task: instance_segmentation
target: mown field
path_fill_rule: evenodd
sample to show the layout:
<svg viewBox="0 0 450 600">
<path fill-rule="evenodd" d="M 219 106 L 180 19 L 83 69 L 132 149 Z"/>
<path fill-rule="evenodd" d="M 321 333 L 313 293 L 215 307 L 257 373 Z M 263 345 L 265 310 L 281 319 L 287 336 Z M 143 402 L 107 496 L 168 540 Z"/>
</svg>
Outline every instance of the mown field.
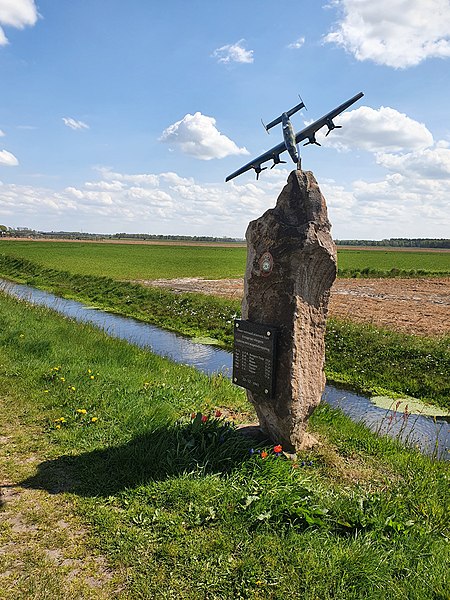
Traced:
<svg viewBox="0 0 450 600">
<path fill-rule="evenodd" d="M 0 413 L 0 470 L 2 474 L 0 504 L 0 599 L 9 600 L 147 599 L 314 600 L 447 600 L 450 596 L 450 463 L 438 462 L 372 433 L 323 405 L 310 420 L 310 431 L 322 444 L 290 461 L 271 445 L 258 445 L 238 434 L 233 423 L 253 418 L 243 392 L 221 377 L 210 377 L 108 337 L 90 326 L 77 324 L 47 310 L 33 308 L 0 294 L 0 383 L 2 406 Z"/>
<path fill-rule="evenodd" d="M 78 274 L 101 275 L 122 280 L 170 278 L 183 277 L 201 277 L 209 279 L 240 278 L 245 272 L 246 248 L 232 247 L 162 245 L 55 242 L 41 242 L 0 240 L 0 253 L 22 257 L 48 268 L 54 268 Z M 450 275 L 450 252 L 405 251 L 353 249 L 338 249 L 338 267 L 340 276 L 399 276 Z"/>
</svg>

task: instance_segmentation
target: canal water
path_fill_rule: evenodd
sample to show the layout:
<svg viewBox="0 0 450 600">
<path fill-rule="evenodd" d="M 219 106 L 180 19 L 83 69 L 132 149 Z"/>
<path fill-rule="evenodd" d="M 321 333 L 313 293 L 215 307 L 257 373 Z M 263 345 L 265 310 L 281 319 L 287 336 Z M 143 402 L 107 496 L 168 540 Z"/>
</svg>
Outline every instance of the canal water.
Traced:
<svg viewBox="0 0 450 600">
<path fill-rule="evenodd" d="M 232 364 L 232 354 L 216 347 L 195 342 L 190 339 L 128 317 L 124 317 L 93 308 L 76 301 L 64 299 L 29 286 L 13 283 L 0 279 L 0 291 L 33 304 L 47 307 L 57 312 L 80 322 L 90 323 L 103 330 L 110 336 L 122 339 L 156 354 L 167 357 L 176 362 L 192 366 L 207 374 L 220 373 L 231 378 Z M 377 407 L 367 397 L 332 386 L 327 385 L 322 400 L 334 407 L 339 408 L 354 420 L 362 422 L 374 431 L 401 439 L 405 443 L 417 446 L 424 452 L 444 460 L 450 460 L 450 424 L 444 420 L 412 414 L 405 418 L 403 414 Z"/>
</svg>

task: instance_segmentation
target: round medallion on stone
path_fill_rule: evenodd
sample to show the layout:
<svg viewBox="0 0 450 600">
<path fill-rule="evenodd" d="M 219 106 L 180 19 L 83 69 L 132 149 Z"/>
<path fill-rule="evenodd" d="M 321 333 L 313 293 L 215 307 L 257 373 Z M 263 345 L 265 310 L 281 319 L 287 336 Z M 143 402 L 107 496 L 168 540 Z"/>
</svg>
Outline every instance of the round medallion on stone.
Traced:
<svg viewBox="0 0 450 600">
<path fill-rule="evenodd" d="M 273 265 L 274 263 L 272 255 L 268 252 L 264 252 L 261 257 L 259 261 L 260 274 L 263 276 L 267 276 L 270 275 L 273 269 Z"/>
</svg>

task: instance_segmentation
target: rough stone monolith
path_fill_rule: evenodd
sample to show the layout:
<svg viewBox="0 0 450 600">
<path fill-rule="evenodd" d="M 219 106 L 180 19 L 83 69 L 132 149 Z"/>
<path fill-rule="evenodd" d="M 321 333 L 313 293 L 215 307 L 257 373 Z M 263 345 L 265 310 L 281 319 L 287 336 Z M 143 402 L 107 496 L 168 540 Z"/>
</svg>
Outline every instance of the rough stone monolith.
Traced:
<svg viewBox="0 0 450 600">
<path fill-rule="evenodd" d="M 248 399 L 255 407 L 259 420 L 260 429 L 288 452 L 295 452 L 312 444 L 306 430 L 307 419 L 320 401 L 325 385 L 324 365 L 325 355 L 324 337 L 330 289 L 336 276 L 336 248 L 330 233 L 331 226 L 327 214 L 326 203 L 312 172 L 297 170 L 290 173 L 287 184 L 279 195 L 276 206 L 249 224 L 246 234 L 247 244 L 247 261 L 242 308 L 242 318 L 249 321 L 278 327 L 275 394 L 273 398 L 264 397 L 247 390 Z"/>
</svg>

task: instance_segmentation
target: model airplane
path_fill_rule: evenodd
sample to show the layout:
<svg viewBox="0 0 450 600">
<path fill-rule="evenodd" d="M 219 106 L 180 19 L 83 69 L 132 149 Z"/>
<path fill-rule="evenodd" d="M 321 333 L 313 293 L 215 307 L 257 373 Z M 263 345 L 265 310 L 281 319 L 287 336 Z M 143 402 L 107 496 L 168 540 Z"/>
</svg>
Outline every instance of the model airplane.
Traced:
<svg viewBox="0 0 450 600">
<path fill-rule="evenodd" d="M 361 98 L 364 94 L 360 92 L 336 108 L 295 134 L 289 117 L 296 112 L 305 106 L 303 102 L 286 112 L 265 126 L 266 131 L 278 123 L 282 123 L 283 135 L 284 141 L 245 165 L 227 177 L 225 181 L 227 182 L 236 177 L 251 169 L 255 170 L 257 180 L 260 172 L 268 168 L 260 166 L 267 161 L 273 160 L 273 164 L 271 168 L 278 164 L 287 162 L 280 160 L 280 155 L 287 150 L 293 161 L 300 170 L 301 167 L 298 147 L 299 141 L 308 140 L 304 145 L 313 144 L 320 145 L 317 141 L 315 135 L 318 130 L 325 126 L 329 127 L 326 136 L 334 129 L 342 127 L 333 123 L 333 119 Z"/>
</svg>

